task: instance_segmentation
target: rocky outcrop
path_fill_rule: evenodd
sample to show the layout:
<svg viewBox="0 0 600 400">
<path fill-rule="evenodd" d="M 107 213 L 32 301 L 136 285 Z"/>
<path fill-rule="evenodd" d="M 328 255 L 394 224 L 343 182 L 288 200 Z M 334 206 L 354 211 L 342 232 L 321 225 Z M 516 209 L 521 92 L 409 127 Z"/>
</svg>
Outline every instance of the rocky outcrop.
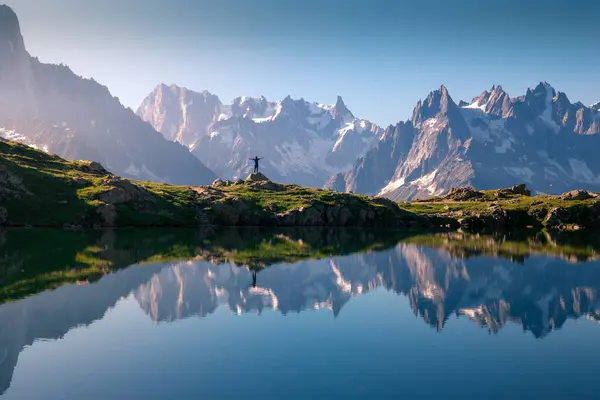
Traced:
<svg viewBox="0 0 600 400">
<path fill-rule="evenodd" d="M 101 180 L 100 185 L 110 187 L 110 189 L 99 194 L 98 199 L 105 203 L 114 205 L 133 201 L 138 202 L 151 202 L 156 200 L 151 193 L 128 180 L 114 177 Z"/>
<path fill-rule="evenodd" d="M 574 190 L 562 194 L 560 197 L 564 200 L 585 200 L 598 197 L 598 195 L 584 190 Z"/>
<path fill-rule="evenodd" d="M 592 229 L 598 229 L 600 226 L 600 202 L 597 202 L 591 205 L 580 204 L 571 206 L 565 206 L 555 207 L 549 210 L 544 220 L 546 227 L 563 230 L 577 230 L 585 228 Z"/>
<path fill-rule="evenodd" d="M 483 198 L 483 193 L 472 188 L 466 187 L 461 188 L 452 188 L 448 194 L 444 198 L 456 201 L 464 201 L 478 199 Z"/>
<path fill-rule="evenodd" d="M 263 174 L 259 172 L 260 173 L 254 173 L 250 174 L 246 177 L 245 182 L 260 182 L 269 181 L 269 179 Z"/>
<path fill-rule="evenodd" d="M 80 170 L 84 172 L 99 175 L 103 175 L 110 174 L 100 163 L 93 161 L 81 161 L 81 163 Z"/>
<path fill-rule="evenodd" d="M 474 212 L 459 213 L 457 216 L 457 222 L 461 229 L 469 231 L 501 231 L 507 229 L 522 229 L 527 226 L 536 224 L 535 219 L 523 211 L 517 210 L 508 210 L 498 205 L 491 205 L 485 210 Z"/>
</svg>

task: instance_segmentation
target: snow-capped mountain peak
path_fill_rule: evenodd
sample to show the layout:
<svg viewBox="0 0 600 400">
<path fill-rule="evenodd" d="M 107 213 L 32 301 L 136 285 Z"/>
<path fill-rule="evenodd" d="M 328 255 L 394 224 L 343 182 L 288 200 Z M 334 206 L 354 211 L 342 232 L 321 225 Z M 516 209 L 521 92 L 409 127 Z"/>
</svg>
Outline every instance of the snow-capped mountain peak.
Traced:
<svg viewBox="0 0 600 400">
<path fill-rule="evenodd" d="M 286 96 L 282 101 L 269 101 L 263 96 L 258 98 L 245 96 L 236 97 L 228 104 L 223 104 L 217 99 L 214 103 L 199 102 L 192 107 L 178 96 L 156 98 L 152 93 L 142 104 L 137 113 L 170 140 L 179 141 L 189 147 L 194 155 L 208 164 L 223 178 L 236 179 L 245 175 L 250 169 L 248 158 L 256 155 L 264 156 L 263 167 L 270 178 L 281 181 L 320 187 L 329 176 L 350 167 L 357 158 L 365 154 L 380 137 L 380 128 L 369 121 L 356 118 L 339 95 L 334 105 L 327 105 Z M 185 96 L 192 96 L 193 91 L 187 91 Z"/>
<path fill-rule="evenodd" d="M 469 185 L 481 189 L 488 189 L 526 183 L 531 189 L 549 193 L 557 193 L 579 187 L 600 191 L 600 162 L 596 156 L 596 149 L 600 147 L 600 103 L 589 108 L 578 102 L 572 104 L 564 93 L 557 91 L 548 82 L 541 82 L 522 96 L 511 99 L 501 86 L 493 86 L 476 97 L 468 104 L 462 101 L 459 107 L 455 105 L 445 86 L 431 92 L 425 100 L 417 102 L 411 119 L 403 124 L 388 128 L 374 148 L 354 163 L 350 170 L 331 179 L 326 187 L 338 190 L 378 194 L 397 200 L 425 197 L 445 193 L 453 187 Z"/>
<path fill-rule="evenodd" d="M 457 107 L 451 98 L 446 87 L 442 85 L 440 88 L 434 91 L 430 92 L 426 99 L 423 101 L 419 100 L 414 109 L 411 121 L 415 126 L 419 126 L 426 121 L 439 115 L 445 116 L 450 111 Z"/>
<path fill-rule="evenodd" d="M 334 119 L 341 120 L 347 122 L 355 119 L 355 118 L 351 111 L 348 109 L 341 96 L 338 95 L 335 105 L 331 109 L 331 114 Z"/>
</svg>

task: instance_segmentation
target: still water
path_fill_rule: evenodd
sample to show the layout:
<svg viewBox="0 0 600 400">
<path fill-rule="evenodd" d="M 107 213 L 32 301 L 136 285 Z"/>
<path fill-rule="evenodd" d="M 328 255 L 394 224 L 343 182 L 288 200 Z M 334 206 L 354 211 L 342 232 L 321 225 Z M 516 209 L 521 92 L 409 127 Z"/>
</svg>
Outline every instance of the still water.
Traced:
<svg viewBox="0 0 600 400">
<path fill-rule="evenodd" d="M 89 232 L 22 230 L 0 232 L 0 399 L 189 399 L 486 398 L 599 398 L 597 378 L 600 367 L 600 255 L 592 237 L 555 237 L 542 233 L 524 237 L 484 236 L 460 234 L 410 235 L 391 232 L 300 230 L 269 231 L 251 229 L 214 231 L 161 230 Z"/>
</svg>

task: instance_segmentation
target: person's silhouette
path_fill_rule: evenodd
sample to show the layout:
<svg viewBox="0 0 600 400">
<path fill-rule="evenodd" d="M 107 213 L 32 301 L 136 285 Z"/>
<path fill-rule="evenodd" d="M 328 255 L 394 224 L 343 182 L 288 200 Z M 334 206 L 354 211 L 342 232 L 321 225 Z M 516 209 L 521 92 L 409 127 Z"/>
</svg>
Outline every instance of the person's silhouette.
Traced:
<svg viewBox="0 0 600 400">
<path fill-rule="evenodd" d="M 264 158 L 260 158 L 256 156 L 253 158 L 248 159 L 254 161 L 254 173 L 258 173 L 259 171 L 259 161 L 263 159 Z"/>
<path fill-rule="evenodd" d="M 252 272 L 252 287 L 255 288 L 256 286 L 257 273 L 254 269 Z"/>
</svg>

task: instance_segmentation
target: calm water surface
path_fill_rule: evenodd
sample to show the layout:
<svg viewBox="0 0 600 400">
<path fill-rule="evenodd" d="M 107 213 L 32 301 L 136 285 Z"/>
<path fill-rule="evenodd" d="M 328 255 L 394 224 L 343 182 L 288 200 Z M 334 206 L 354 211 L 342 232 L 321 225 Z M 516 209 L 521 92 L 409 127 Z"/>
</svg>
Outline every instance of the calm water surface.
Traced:
<svg viewBox="0 0 600 400">
<path fill-rule="evenodd" d="M 445 234 L 411 236 L 390 232 L 303 230 L 281 231 L 241 230 L 213 231 L 117 231 L 84 233 L 28 230 L 0 232 L 0 399 L 94 399 L 203 398 L 212 399 L 467 398 L 597 398 L 600 351 L 600 261 L 592 238 L 551 237 L 545 234 L 516 238 Z"/>
</svg>

